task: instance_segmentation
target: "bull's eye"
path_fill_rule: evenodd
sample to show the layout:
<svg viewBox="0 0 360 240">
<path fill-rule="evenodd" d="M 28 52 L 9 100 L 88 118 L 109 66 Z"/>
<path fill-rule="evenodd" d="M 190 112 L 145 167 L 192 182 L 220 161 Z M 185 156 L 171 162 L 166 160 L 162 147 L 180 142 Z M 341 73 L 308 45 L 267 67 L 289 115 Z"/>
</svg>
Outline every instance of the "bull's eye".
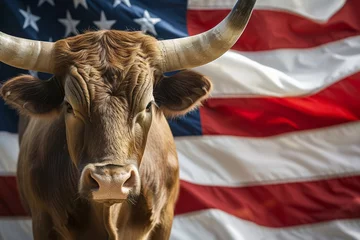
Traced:
<svg viewBox="0 0 360 240">
<path fill-rule="evenodd" d="M 66 102 L 65 101 L 65 105 L 67 113 L 73 113 L 73 109 L 70 103 Z"/>
<path fill-rule="evenodd" d="M 148 103 L 146 107 L 146 112 L 150 112 L 151 111 L 152 101 Z"/>
</svg>

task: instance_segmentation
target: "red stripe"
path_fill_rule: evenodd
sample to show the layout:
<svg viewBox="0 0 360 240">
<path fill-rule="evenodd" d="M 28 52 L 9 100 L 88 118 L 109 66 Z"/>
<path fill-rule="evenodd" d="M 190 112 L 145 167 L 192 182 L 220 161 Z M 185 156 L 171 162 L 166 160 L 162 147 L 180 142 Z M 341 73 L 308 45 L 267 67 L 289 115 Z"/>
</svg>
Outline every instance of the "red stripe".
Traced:
<svg viewBox="0 0 360 240">
<path fill-rule="evenodd" d="M 254 10 L 247 27 L 240 39 L 233 49 L 245 51 L 254 51 L 269 50 L 283 48 L 308 48 L 346 38 L 352 36 L 359 35 L 360 31 L 360 19 L 359 14 L 360 4 L 360 0 L 347 0 L 342 9 L 333 16 L 325 23 L 319 23 L 311 20 L 304 17 L 281 11 L 267 10 Z M 194 35 L 206 31 L 214 26 L 226 17 L 230 10 L 187 10 L 187 25 L 189 34 Z"/>
<path fill-rule="evenodd" d="M 339 219 L 351 219 L 360 217 L 360 176 L 355 176 L 328 180 L 268 185 L 261 186 L 241 187 L 218 187 L 197 185 L 182 181 L 181 185 L 180 196 L 176 210 L 176 214 L 182 214 L 200 210 L 213 209 L 219 209 L 239 218 L 253 222 L 268 227 L 287 227 L 304 224 L 310 224 Z"/>
<path fill-rule="evenodd" d="M 332 85 L 316 94 L 306 97 L 295 97 L 279 98 L 275 97 L 253 98 L 213 98 L 206 101 L 200 109 L 200 116 L 203 133 L 205 135 L 228 135 L 258 137 L 263 137 L 290 132 L 320 128 L 360 120 L 360 72 Z"/>
<path fill-rule="evenodd" d="M 273 227 L 284 227 L 305 224 L 309 224 L 338 219 L 355 218 L 360 218 L 360 176 L 356 176 L 316 181 L 245 187 L 224 187 L 196 185 L 185 181 L 181 181 L 181 186 L 180 193 L 175 212 L 176 215 L 202 210 L 211 209 L 219 209 L 242 219 L 248 220 L 264 226 Z M 21 205 L 16 184 L 16 178 L 14 177 L 0 177 L 1 199 L 0 217 L 28 216 Z"/>
<path fill-rule="evenodd" d="M 14 176 L 1 176 L 0 179 L 0 216 L 5 216 L 9 217 L 18 216 L 27 216 L 26 212 L 22 206 L 19 196 L 16 179 Z"/>
</svg>

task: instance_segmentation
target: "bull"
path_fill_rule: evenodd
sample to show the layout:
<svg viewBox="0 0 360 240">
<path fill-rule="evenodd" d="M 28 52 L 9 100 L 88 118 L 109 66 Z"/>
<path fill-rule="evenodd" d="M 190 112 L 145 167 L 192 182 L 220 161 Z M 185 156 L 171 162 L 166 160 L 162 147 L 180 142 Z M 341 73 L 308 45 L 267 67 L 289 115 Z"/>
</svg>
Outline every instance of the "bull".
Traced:
<svg viewBox="0 0 360 240">
<path fill-rule="evenodd" d="M 19 141 L 20 149 L 17 168 L 17 179 L 22 203 L 31 216 L 34 239 L 169 239 L 174 215 L 174 210 L 179 192 L 179 167 L 176 149 L 167 118 L 181 116 L 198 107 L 209 95 L 213 86 L 208 78 L 190 69 L 205 64 L 218 58 L 232 47 L 244 31 L 252 12 L 256 0 L 240 0 L 225 19 L 213 28 L 201 34 L 172 40 L 159 40 L 137 31 L 132 32 L 112 30 L 90 31 L 51 43 L 20 38 L 0 33 L 0 61 L 16 68 L 38 71 L 53 74 L 50 79 L 44 81 L 29 75 L 16 76 L 1 86 L 1 95 L 7 104 L 19 111 Z M 178 70 L 176 74 L 168 76 L 164 73 Z"/>
</svg>

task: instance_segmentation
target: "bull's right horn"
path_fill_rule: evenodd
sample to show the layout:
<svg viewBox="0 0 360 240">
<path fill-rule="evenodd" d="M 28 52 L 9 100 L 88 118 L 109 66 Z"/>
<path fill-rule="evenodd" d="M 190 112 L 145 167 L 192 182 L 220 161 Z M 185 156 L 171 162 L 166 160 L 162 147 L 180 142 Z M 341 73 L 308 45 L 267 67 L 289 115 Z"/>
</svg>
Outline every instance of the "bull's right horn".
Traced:
<svg viewBox="0 0 360 240">
<path fill-rule="evenodd" d="M 234 7 L 227 17 L 215 27 L 203 33 L 192 36 L 182 38 L 158 41 L 158 45 L 162 55 L 162 71 L 165 72 L 192 68 L 206 64 L 214 60 L 219 57 L 231 48 L 239 38 L 243 32 L 248 22 L 255 4 L 257 0 L 238 0 Z"/>
<path fill-rule="evenodd" d="M 53 73 L 53 63 L 52 54 L 54 43 L 50 42 L 45 42 L 26 39 L 16 37 L 8 35 L 0 31 L 0 61 L 6 64 L 17 68 L 42 72 L 49 73 Z"/>
</svg>

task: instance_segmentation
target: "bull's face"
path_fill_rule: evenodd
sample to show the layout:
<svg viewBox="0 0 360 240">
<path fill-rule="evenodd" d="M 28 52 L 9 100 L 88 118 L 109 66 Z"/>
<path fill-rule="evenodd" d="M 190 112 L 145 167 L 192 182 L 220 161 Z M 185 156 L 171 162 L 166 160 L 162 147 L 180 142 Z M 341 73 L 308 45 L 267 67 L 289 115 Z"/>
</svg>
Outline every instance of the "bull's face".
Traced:
<svg viewBox="0 0 360 240">
<path fill-rule="evenodd" d="M 186 70 L 169 77 L 164 77 L 163 73 L 191 68 L 205 64 L 217 58 L 230 49 L 240 36 L 248 21 L 256 0 L 237 1 L 233 11 L 219 24 L 207 32 L 187 38 L 160 41 L 138 32 L 102 31 L 87 33 L 53 43 L 32 41 L 12 37 L 0 32 L 0 61 L 16 67 L 51 73 L 55 76 L 46 82 L 30 76 L 20 76 L 7 81 L 1 89 L 1 94 L 7 103 L 16 108 L 23 114 L 41 118 L 52 117 L 65 122 L 67 147 L 70 158 L 79 170 L 79 192 L 91 199 L 101 202 L 118 202 L 128 198 L 130 194 L 137 196 L 141 190 L 141 177 L 139 171 L 147 143 L 148 135 L 151 131 L 152 125 L 162 120 L 162 115 L 173 116 L 184 114 L 199 105 L 200 101 L 208 96 L 211 86 L 210 81 L 200 74 Z"/>
<path fill-rule="evenodd" d="M 175 116 L 184 114 L 198 105 L 202 99 L 206 98 L 211 89 L 211 83 L 207 78 L 193 71 L 182 71 L 170 77 L 165 77 L 159 73 L 159 60 L 160 53 L 154 45 L 154 39 L 139 33 L 127 33 L 111 32 L 91 32 L 71 38 L 57 42 L 54 53 L 59 56 L 56 63 L 57 69 L 53 78 L 47 81 L 42 81 L 31 76 L 21 76 L 6 82 L 2 88 L 2 93 L 7 103 L 18 108 L 24 114 L 39 117 L 49 117 L 65 122 L 67 148 L 70 158 L 79 171 L 79 192 L 86 198 L 105 203 L 113 203 L 136 197 L 141 192 L 141 178 L 139 170 L 147 143 L 148 136 L 151 126 L 163 120 L 162 116 Z M 122 57 L 110 58 L 114 52 L 118 52 Z"/>
<path fill-rule="evenodd" d="M 139 194 L 141 185 L 139 170 L 146 145 L 148 133 L 153 120 L 153 115 L 157 111 L 153 90 L 154 77 L 151 70 L 146 66 L 141 67 L 131 66 L 132 70 L 126 76 L 121 76 L 122 72 L 104 75 L 97 79 L 91 78 L 88 73 L 81 71 L 83 75 L 73 66 L 69 75 L 65 77 L 64 89 L 65 96 L 63 105 L 66 127 L 67 144 L 71 158 L 81 172 L 79 191 L 84 195 L 97 201 L 114 202 L 121 201 L 131 196 L 135 197 Z M 98 72 L 95 68 L 91 71 Z"/>
</svg>

